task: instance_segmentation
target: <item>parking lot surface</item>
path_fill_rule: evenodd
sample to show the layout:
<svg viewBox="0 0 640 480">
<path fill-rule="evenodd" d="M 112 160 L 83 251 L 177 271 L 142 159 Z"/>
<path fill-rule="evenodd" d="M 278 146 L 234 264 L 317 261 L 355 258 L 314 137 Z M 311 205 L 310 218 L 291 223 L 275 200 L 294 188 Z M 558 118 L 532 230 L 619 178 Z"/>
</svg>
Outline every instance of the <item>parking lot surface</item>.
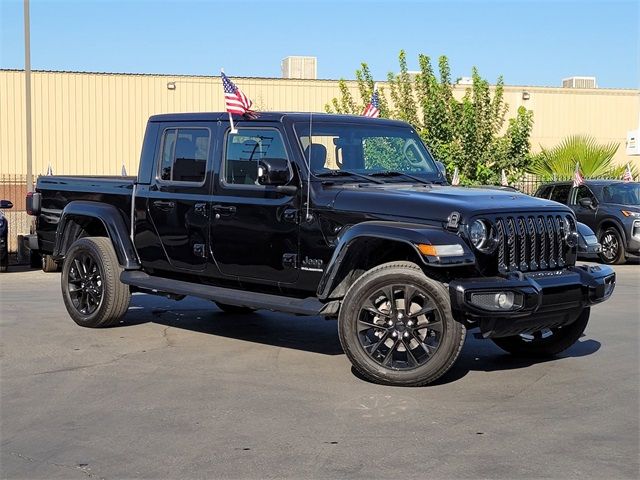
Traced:
<svg viewBox="0 0 640 480">
<path fill-rule="evenodd" d="M 458 364 L 435 385 L 421 388 L 382 387 L 356 377 L 338 343 L 336 322 L 267 312 L 236 316 L 224 314 L 210 302 L 189 298 L 180 302 L 137 294 L 121 327 L 98 330 L 80 328 L 68 317 L 60 296 L 59 275 L 18 269 L 0 275 L 0 340 L 1 344 L 0 413 L 1 478 L 177 478 L 403 478 L 637 478 L 639 474 L 639 347 L 640 265 L 617 266 L 618 282 L 613 299 L 593 309 L 586 335 L 561 357 L 543 362 L 513 359 L 488 341 L 469 336 Z"/>
</svg>

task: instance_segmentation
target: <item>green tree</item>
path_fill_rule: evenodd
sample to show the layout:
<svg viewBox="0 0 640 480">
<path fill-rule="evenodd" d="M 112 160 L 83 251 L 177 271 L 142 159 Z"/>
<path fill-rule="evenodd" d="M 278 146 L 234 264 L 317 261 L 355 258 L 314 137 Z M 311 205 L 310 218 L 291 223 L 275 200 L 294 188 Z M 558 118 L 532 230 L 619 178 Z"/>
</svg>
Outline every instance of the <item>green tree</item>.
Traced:
<svg viewBox="0 0 640 480">
<path fill-rule="evenodd" d="M 330 113 L 360 115 L 368 104 L 375 88 L 375 83 L 369 69 L 367 63 L 362 63 L 360 69 L 356 70 L 356 80 L 360 98 L 359 102 L 354 99 L 347 83 L 344 79 L 339 79 L 338 86 L 340 93 L 340 98 L 333 98 L 330 104 L 325 105 L 325 112 Z M 388 111 L 387 102 L 385 96 L 384 88 L 380 87 L 378 90 L 381 117 L 386 118 L 390 116 Z"/>
<path fill-rule="evenodd" d="M 618 143 L 599 144 L 592 136 L 574 135 L 566 138 L 557 145 L 549 149 L 542 148 L 541 152 L 534 157 L 528 171 L 546 180 L 559 179 L 569 179 L 574 175 L 576 163 L 579 163 L 582 174 L 585 178 L 621 178 L 627 166 L 617 166 L 613 164 L 613 158 L 619 147 Z M 633 166 L 632 171 L 634 178 L 639 174 Z"/>
<path fill-rule="evenodd" d="M 487 80 L 483 79 L 476 68 L 472 68 L 472 83 L 460 101 L 454 97 L 454 85 L 451 80 L 449 61 L 445 55 L 438 58 L 438 76 L 434 72 L 430 57 L 421 54 L 418 58 L 420 70 L 416 76 L 409 75 L 405 51 L 399 53 L 399 73 L 389 73 L 387 77 L 390 99 L 389 103 L 380 88 L 381 117 L 398 119 L 410 123 L 420 135 L 437 159 L 444 162 L 450 172 L 458 167 L 462 183 L 499 183 L 502 169 L 506 171 L 511 182 L 522 178 L 529 158 L 529 140 L 533 119 L 532 112 L 520 106 L 515 117 L 509 119 L 505 129 L 505 123 L 508 106 L 504 100 L 504 84 L 501 76 L 492 89 Z M 344 80 L 340 81 L 340 98 L 334 98 L 325 108 L 327 112 L 360 114 L 370 98 L 374 83 L 367 64 L 363 63 L 356 73 L 361 102 L 355 102 Z"/>
</svg>

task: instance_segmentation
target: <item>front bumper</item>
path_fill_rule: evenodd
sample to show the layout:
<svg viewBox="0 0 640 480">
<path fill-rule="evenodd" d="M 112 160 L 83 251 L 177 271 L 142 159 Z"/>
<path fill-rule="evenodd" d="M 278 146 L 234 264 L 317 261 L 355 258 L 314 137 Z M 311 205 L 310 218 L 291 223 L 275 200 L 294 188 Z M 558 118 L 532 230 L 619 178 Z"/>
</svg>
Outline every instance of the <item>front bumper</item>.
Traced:
<svg viewBox="0 0 640 480">
<path fill-rule="evenodd" d="M 631 225 L 631 229 L 627 233 L 627 253 L 635 255 L 640 255 L 640 220 L 634 220 Z"/>
<path fill-rule="evenodd" d="M 615 286 L 615 273 L 610 267 L 601 265 L 593 266 L 582 265 L 566 268 L 562 270 L 525 273 L 515 272 L 504 277 L 471 278 L 452 281 L 449 285 L 452 310 L 457 319 L 478 325 L 484 337 L 501 337 L 533 332 L 547 328 L 554 328 L 572 323 L 584 308 L 607 300 L 611 295 Z M 474 298 L 488 298 L 503 292 L 517 299 L 512 308 L 503 310 L 495 305 L 479 304 Z"/>
</svg>

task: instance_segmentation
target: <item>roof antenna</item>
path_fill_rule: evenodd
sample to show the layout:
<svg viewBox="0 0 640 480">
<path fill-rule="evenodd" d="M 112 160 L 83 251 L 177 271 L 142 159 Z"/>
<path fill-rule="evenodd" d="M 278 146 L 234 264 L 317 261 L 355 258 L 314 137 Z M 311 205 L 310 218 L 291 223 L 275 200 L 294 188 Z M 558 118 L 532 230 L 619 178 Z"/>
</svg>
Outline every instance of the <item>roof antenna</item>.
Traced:
<svg viewBox="0 0 640 480">
<path fill-rule="evenodd" d="M 310 198 L 311 172 L 311 164 L 312 142 L 312 120 L 313 112 L 310 112 L 309 135 L 308 134 L 309 141 L 307 159 L 306 158 L 308 171 L 307 188 L 306 211 L 305 220 L 310 223 L 313 218 L 310 212 Z"/>
</svg>

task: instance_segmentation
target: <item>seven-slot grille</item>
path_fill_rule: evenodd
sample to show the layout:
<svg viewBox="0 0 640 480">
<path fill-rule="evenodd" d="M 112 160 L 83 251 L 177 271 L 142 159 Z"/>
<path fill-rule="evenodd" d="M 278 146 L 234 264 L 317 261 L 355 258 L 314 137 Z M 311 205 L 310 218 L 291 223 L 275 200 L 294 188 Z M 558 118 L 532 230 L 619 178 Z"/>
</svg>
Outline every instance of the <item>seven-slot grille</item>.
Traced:
<svg viewBox="0 0 640 480">
<path fill-rule="evenodd" d="M 566 263 L 565 255 L 566 251 L 566 238 L 569 233 L 576 231 L 576 225 L 572 216 L 564 214 L 532 214 L 528 215 L 496 217 L 493 223 L 497 245 L 498 268 L 500 272 L 515 271 L 531 271 L 562 268 Z"/>
</svg>

